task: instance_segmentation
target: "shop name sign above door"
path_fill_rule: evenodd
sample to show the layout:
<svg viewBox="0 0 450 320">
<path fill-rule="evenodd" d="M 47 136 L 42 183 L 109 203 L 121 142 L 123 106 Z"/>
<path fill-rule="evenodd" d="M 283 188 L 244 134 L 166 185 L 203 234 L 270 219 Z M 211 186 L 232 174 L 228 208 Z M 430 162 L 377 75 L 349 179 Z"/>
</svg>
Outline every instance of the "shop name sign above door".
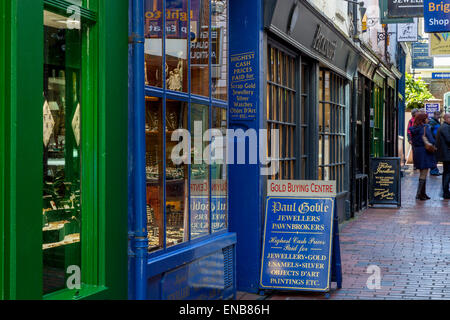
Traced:
<svg viewBox="0 0 450 320">
<path fill-rule="evenodd" d="M 395 18 L 416 17 L 422 17 L 424 14 L 423 0 L 388 0 L 388 11 L 387 16 L 390 18 Z"/>
<path fill-rule="evenodd" d="M 450 31 L 450 0 L 424 0 L 424 26 L 425 32 L 430 33 L 441 33 Z"/>
<path fill-rule="evenodd" d="M 334 59 L 337 47 L 337 41 L 332 41 L 326 38 L 325 34 L 322 31 L 322 27 L 318 24 L 316 31 L 313 41 L 312 48 L 326 57 L 331 60 L 333 60 Z"/>
</svg>

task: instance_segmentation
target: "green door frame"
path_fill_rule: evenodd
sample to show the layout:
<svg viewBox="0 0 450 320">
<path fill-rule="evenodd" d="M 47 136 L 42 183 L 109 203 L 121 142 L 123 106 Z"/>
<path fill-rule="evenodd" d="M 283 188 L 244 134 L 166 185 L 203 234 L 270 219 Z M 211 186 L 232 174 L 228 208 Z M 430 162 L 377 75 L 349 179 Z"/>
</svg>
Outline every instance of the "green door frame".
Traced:
<svg viewBox="0 0 450 320">
<path fill-rule="evenodd" d="M 374 157 L 384 157 L 384 95 L 384 90 L 376 84 L 373 87 L 372 95 L 372 99 L 373 113 L 372 118 L 373 122 L 372 133 L 371 155 Z"/>
<path fill-rule="evenodd" d="M 0 234 L 3 238 L 1 250 L 0 271 L 0 299 L 66 299 L 99 298 L 127 299 L 127 151 L 128 7 L 127 1 L 92 0 L 86 2 L 91 6 L 81 9 L 81 16 L 89 21 L 95 20 L 83 38 L 83 48 L 89 47 L 89 54 L 85 49 L 83 56 L 83 93 L 82 103 L 89 112 L 82 114 L 83 150 L 83 212 L 89 212 L 83 224 L 82 243 L 88 243 L 82 251 L 82 282 L 87 284 L 75 295 L 74 291 L 64 290 L 42 297 L 42 254 L 42 147 L 43 37 L 43 8 L 64 12 L 71 4 L 61 0 L 11 0 L 2 2 L 0 13 L 5 18 L 0 29 L 6 36 L 1 38 L 0 64 L 5 72 L 0 77 L 1 91 L 0 128 L 5 131 L 0 136 L 0 193 Z"/>
</svg>

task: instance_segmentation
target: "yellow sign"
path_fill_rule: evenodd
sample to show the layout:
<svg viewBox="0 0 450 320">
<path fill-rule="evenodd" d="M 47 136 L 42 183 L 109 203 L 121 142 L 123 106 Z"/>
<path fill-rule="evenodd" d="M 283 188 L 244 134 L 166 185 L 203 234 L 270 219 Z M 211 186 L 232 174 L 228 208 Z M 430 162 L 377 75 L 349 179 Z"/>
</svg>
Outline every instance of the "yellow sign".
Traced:
<svg viewBox="0 0 450 320">
<path fill-rule="evenodd" d="M 450 56 L 450 33 L 430 33 L 430 56 Z"/>
</svg>

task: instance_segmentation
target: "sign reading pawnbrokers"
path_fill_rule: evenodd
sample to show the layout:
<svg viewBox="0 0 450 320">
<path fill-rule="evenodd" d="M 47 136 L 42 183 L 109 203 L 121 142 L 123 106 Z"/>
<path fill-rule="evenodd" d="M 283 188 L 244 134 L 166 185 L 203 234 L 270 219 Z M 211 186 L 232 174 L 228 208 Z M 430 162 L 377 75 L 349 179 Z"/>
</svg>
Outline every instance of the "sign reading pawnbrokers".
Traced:
<svg viewBox="0 0 450 320">
<path fill-rule="evenodd" d="M 370 162 L 370 205 L 394 205 L 401 206 L 401 190 L 400 167 L 400 158 L 390 158 L 387 157 L 383 158 L 372 158 Z"/>
<path fill-rule="evenodd" d="M 265 289 L 296 290 L 316 291 L 321 292 L 329 291 L 330 287 L 333 241 L 333 222 L 335 206 L 335 194 L 336 186 L 334 181 L 274 181 L 268 181 L 268 194 L 266 204 L 266 215 L 262 257 L 261 280 L 261 287 Z"/>
<path fill-rule="evenodd" d="M 388 12 L 387 16 L 390 18 L 418 17 L 423 17 L 424 10 L 423 5 L 423 0 L 388 0 Z"/>
</svg>

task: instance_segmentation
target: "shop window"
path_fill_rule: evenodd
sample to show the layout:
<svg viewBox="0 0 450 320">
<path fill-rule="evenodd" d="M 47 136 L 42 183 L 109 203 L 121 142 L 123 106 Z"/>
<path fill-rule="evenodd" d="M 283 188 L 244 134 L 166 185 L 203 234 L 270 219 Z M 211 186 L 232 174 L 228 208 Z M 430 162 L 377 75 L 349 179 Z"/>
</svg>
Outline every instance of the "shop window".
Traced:
<svg viewBox="0 0 450 320">
<path fill-rule="evenodd" d="M 210 7 L 209 0 L 192 0 L 191 2 L 193 15 L 190 22 L 191 37 L 190 41 L 191 61 L 191 93 L 209 97 L 209 85 L 204 85 L 209 83 L 209 45 L 212 44 L 210 40 L 210 17 L 209 12 Z"/>
<path fill-rule="evenodd" d="M 344 191 L 344 172 L 346 164 L 345 159 L 345 138 L 346 134 L 345 119 L 345 80 L 341 77 L 328 70 L 320 69 L 319 88 L 319 179 L 324 180 L 336 180 L 338 192 Z"/>
<path fill-rule="evenodd" d="M 69 29 L 66 22 L 67 18 L 45 10 L 44 15 L 44 72 L 43 141 L 44 150 L 43 169 L 43 261 L 43 291 L 46 294 L 66 288 L 67 269 L 71 266 L 81 267 L 81 222 L 82 218 L 81 201 L 81 158 L 82 154 L 81 141 L 81 115 L 82 111 L 81 100 L 81 33 L 80 26 Z"/>
<path fill-rule="evenodd" d="M 228 1 L 212 0 L 145 0 L 145 70 L 147 90 L 146 97 L 146 139 L 147 211 L 148 252 L 160 251 L 228 229 L 227 167 L 224 161 L 225 149 L 221 152 L 207 152 L 213 143 L 204 139 L 209 131 L 225 135 L 227 127 L 227 77 Z M 172 156 L 180 151 L 179 146 L 184 143 L 188 149 L 181 162 L 176 164 Z M 183 135 L 173 136 L 183 128 L 189 135 L 189 139 Z M 210 140 L 221 139 L 212 135 Z"/>
<path fill-rule="evenodd" d="M 225 161 L 227 152 L 226 148 L 226 144 L 222 141 L 223 148 L 217 148 L 211 156 L 212 160 L 211 169 L 211 208 L 212 226 L 211 228 L 213 233 L 219 232 L 227 229 L 228 223 L 227 219 L 228 207 L 227 198 L 228 200 L 228 193 L 227 166 Z M 212 114 L 212 124 L 215 129 L 219 131 L 222 137 L 226 137 L 227 123 L 227 109 L 225 108 L 213 107 Z"/>
<path fill-rule="evenodd" d="M 211 43 L 212 89 L 212 97 L 219 100 L 227 100 L 228 92 L 227 86 L 228 78 L 228 71 L 227 67 L 228 55 L 228 1 L 219 1 L 211 1 Z"/>
<path fill-rule="evenodd" d="M 268 51 L 267 82 L 267 112 L 268 146 L 275 143 L 279 146 L 279 172 L 271 177 L 273 179 L 294 179 L 298 177 L 302 179 L 306 178 L 307 172 L 306 168 L 308 156 L 307 143 L 308 122 L 309 80 L 309 66 L 305 63 L 300 63 L 300 87 L 297 82 L 298 58 L 274 44 L 268 44 Z M 279 142 L 273 141 L 269 131 L 273 129 L 279 130 Z M 268 157 L 271 158 L 271 148 L 268 148 Z"/>
<path fill-rule="evenodd" d="M 146 85 L 181 92 L 188 93 L 190 86 L 190 93 L 197 95 L 225 101 L 227 100 L 228 42 L 228 0 L 145 0 L 145 81 Z M 165 16 L 163 13 L 165 7 Z"/>
</svg>

